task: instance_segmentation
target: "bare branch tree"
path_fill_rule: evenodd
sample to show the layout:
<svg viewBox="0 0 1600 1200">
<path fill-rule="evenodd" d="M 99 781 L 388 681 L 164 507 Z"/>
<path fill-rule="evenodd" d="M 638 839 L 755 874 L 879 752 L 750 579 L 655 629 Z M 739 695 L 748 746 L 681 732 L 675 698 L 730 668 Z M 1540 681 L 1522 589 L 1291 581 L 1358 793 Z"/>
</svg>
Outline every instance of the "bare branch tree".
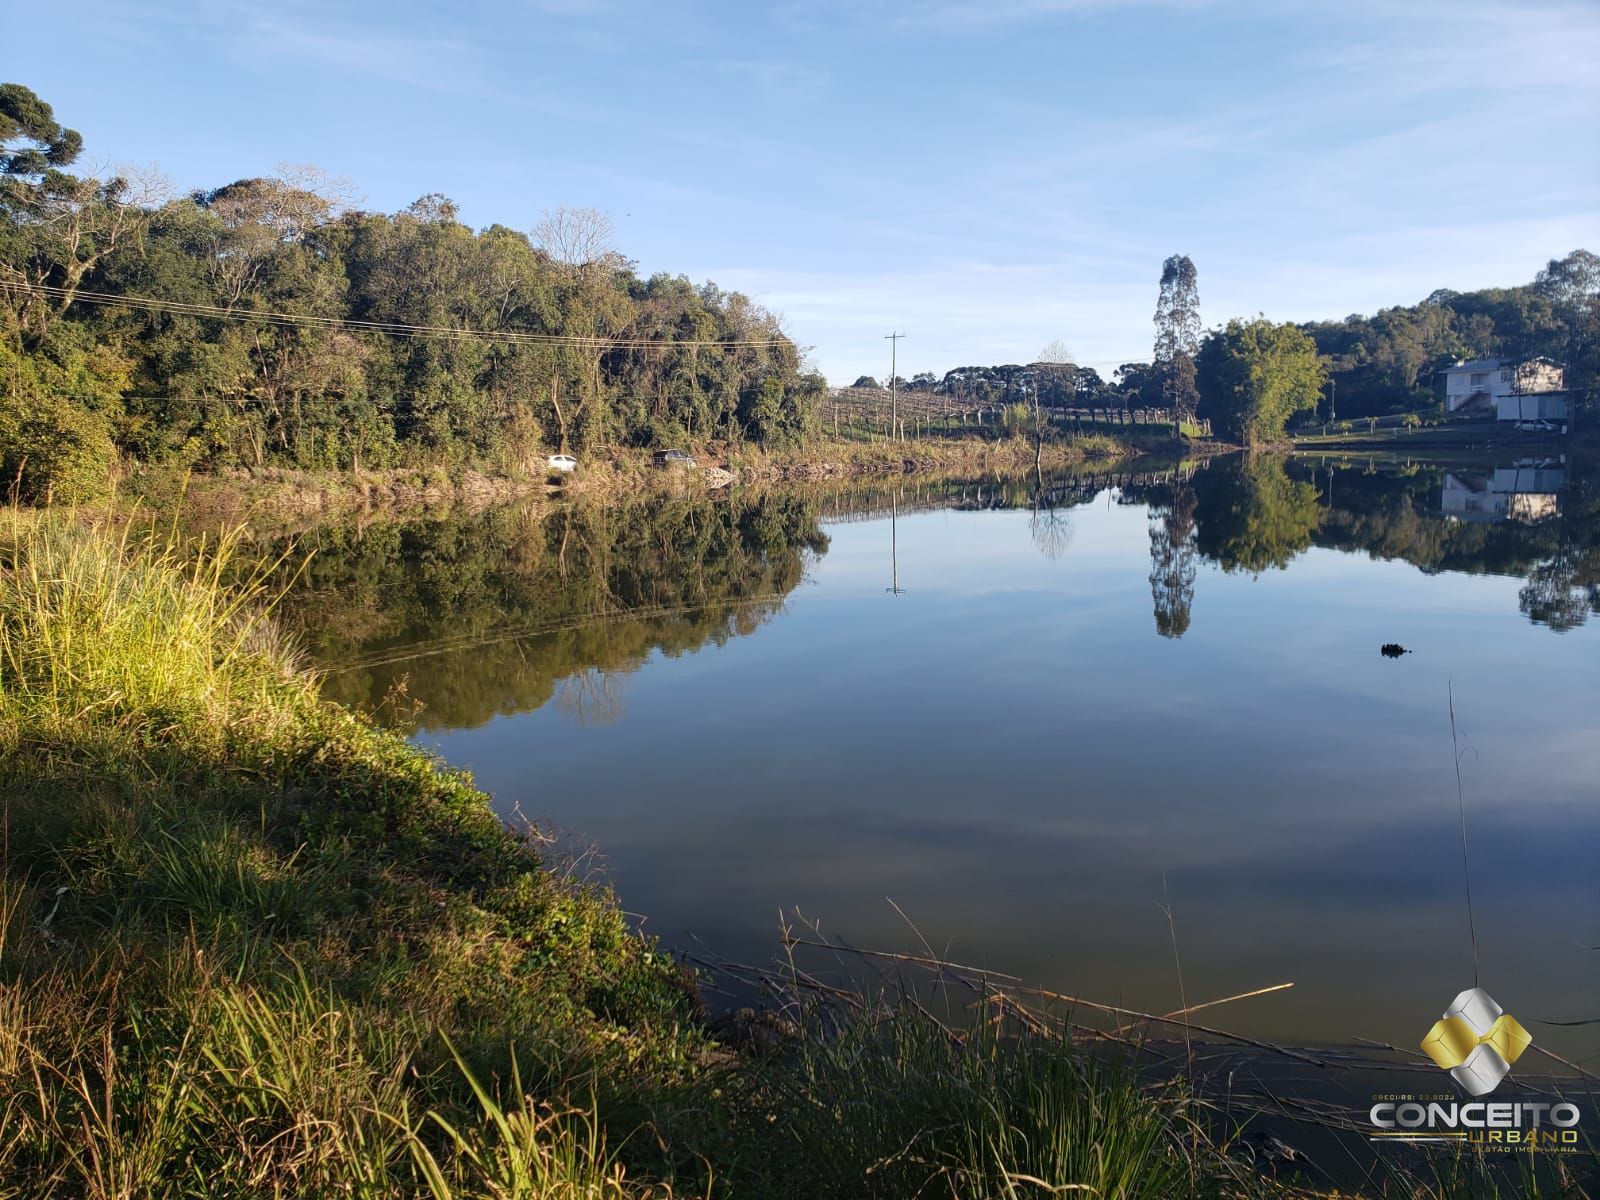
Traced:
<svg viewBox="0 0 1600 1200">
<path fill-rule="evenodd" d="M 1035 446 L 1035 468 L 1037 484 L 1042 487 L 1042 449 L 1046 424 L 1043 414 L 1041 390 L 1048 386 L 1054 393 L 1065 387 L 1070 390 L 1074 385 L 1077 369 L 1072 354 L 1063 340 L 1054 339 L 1044 347 L 1032 367 L 1031 391 Z"/>
<path fill-rule="evenodd" d="M 621 258 L 613 246 L 614 228 L 610 215 L 593 208 L 564 206 L 545 212 L 532 231 L 533 243 L 548 254 L 552 260 L 576 273 L 587 273 L 592 267 L 617 265 Z"/>
<path fill-rule="evenodd" d="M 324 169 L 313 164 L 279 162 L 275 169 L 275 178 L 287 188 L 317 196 L 326 202 L 328 216 L 336 217 L 362 204 L 365 198 L 351 180 L 342 176 L 332 176 Z"/>
<path fill-rule="evenodd" d="M 1035 546 L 1047 559 L 1056 560 L 1061 558 L 1071 543 L 1075 530 L 1072 516 L 1069 508 L 1054 502 L 1041 491 L 1035 494 L 1030 520 L 1030 536 Z"/>
<path fill-rule="evenodd" d="M 1060 339 L 1054 339 L 1045 346 L 1039 353 L 1036 362 L 1041 363 L 1071 365 L 1075 364 L 1075 359 L 1065 342 Z"/>
<path fill-rule="evenodd" d="M 170 194 L 170 184 L 154 167 L 121 167 L 114 171 L 107 167 L 79 177 L 58 172 L 34 187 L 12 191 L 14 217 L 33 234 L 39 253 L 19 264 L 7 264 L 5 274 L 29 287 L 49 285 L 63 289 L 53 300 L 33 295 L 24 301 L 23 316 L 32 308 L 34 330 L 40 336 L 68 310 L 88 273 L 119 248 L 141 238 L 149 224 L 151 214 Z"/>
</svg>

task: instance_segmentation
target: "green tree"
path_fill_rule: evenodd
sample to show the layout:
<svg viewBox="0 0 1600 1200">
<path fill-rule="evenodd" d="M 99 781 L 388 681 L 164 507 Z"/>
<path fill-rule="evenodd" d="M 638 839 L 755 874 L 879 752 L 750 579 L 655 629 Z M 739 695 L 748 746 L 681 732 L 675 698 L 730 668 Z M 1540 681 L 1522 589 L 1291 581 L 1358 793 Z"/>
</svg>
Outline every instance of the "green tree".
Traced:
<svg viewBox="0 0 1600 1200">
<path fill-rule="evenodd" d="M 25 390 L 0 389 L 0 495 L 26 503 L 77 503 L 98 497 L 106 491 L 117 460 L 107 419 L 50 390 L 26 386 L 26 368 L 6 360 L 15 356 L 0 343 L 0 374 L 11 381 L 23 376 Z"/>
<path fill-rule="evenodd" d="M 1154 371 L 1158 380 L 1163 404 L 1172 410 L 1180 428 L 1193 421 L 1199 399 L 1196 388 L 1195 357 L 1199 347 L 1200 325 L 1197 274 L 1194 264 L 1187 255 L 1174 255 L 1164 261 L 1155 321 Z"/>
<path fill-rule="evenodd" d="M 148 217 L 145 207 L 154 185 L 139 187 L 121 176 L 104 180 L 75 176 L 62 169 L 74 163 L 83 149 L 80 134 L 57 123 L 51 106 L 21 84 L 0 83 L 0 277 L 22 285 L 13 304 L 18 332 L 40 338 L 65 314 L 87 275 L 111 254 L 140 235 Z"/>
<path fill-rule="evenodd" d="M 1153 406 L 1160 403 L 1161 389 L 1161 379 L 1153 364 L 1137 362 L 1123 363 L 1115 370 L 1117 402 L 1126 406 L 1141 405 Z"/>
<path fill-rule="evenodd" d="M 1560 260 L 1551 260 L 1536 278 L 1532 290 L 1550 303 L 1564 328 L 1562 356 L 1565 362 L 1568 390 L 1580 404 L 1592 411 L 1600 400 L 1600 255 L 1578 249 Z"/>
<path fill-rule="evenodd" d="M 1224 329 L 1210 333 L 1201 345 L 1196 364 L 1201 403 L 1200 414 L 1238 440 L 1250 445 L 1281 440 L 1288 420 L 1297 412 L 1314 410 L 1324 382 L 1324 368 L 1312 338 L 1293 324 L 1276 324 L 1261 318 L 1248 322 L 1230 321 Z"/>
</svg>

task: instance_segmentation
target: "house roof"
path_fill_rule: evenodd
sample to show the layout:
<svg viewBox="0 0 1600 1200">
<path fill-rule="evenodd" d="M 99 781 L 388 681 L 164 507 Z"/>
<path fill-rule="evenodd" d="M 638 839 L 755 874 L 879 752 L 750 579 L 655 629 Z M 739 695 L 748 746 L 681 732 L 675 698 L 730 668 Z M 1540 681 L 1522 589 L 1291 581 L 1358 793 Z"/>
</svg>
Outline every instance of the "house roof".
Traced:
<svg viewBox="0 0 1600 1200">
<path fill-rule="evenodd" d="M 1541 363 L 1559 368 L 1561 364 L 1545 356 L 1535 356 L 1521 360 L 1495 357 L 1459 362 L 1441 369 L 1441 373 L 1449 373 L 1492 370 L 1507 366 Z"/>
</svg>

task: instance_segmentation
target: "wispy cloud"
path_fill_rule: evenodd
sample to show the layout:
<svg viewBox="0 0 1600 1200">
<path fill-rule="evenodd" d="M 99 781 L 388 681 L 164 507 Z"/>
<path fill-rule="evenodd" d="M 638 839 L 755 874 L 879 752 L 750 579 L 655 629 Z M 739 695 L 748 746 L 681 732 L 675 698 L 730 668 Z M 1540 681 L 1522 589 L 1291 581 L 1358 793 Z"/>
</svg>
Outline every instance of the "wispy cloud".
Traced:
<svg viewBox="0 0 1600 1200">
<path fill-rule="evenodd" d="M 1600 9 L 1593 4 L 1492 2 L 1452 4 L 1422 3 L 1389 12 L 1375 30 L 1356 23 L 1359 34 L 1341 45 L 1307 51 L 1304 61 L 1343 73 L 1352 80 L 1383 84 L 1391 93 L 1410 94 L 1436 90 L 1515 92 L 1555 90 L 1575 94 L 1600 90 Z"/>
<path fill-rule="evenodd" d="M 235 46 L 243 54 L 287 57 L 317 63 L 343 72 L 389 80 L 432 90 L 462 94 L 482 93 L 473 82 L 476 51 L 467 43 L 408 35 L 374 34 L 363 30 L 341 33 L 321 29 L 314 31 L 274 20 L 258 19 L 236 35 Z"/>
<path fill-rule="evenodd" d="M 792 101 L 820 95 L 832 82 L 832 73 L 821 66 L 788 62 L 774 58 L 694 59 L 683 65 L 690 70 L 699 69 L 730 80 L 735 86 L 756 88 L 770 96 Z"/>
<path fill-rule="evenodd" d="M 920 33 L 944 36 L 1008 30 L 1034 22 L 1125 11 L 1159 9 L 1201 9 L 1217 4 L 1222 0 L 991 0 L 981 3 L 958 0 L 857 0 L 840 3 L 797 2 L 781 4 L 776 11 L 779 19 L 791 27 L 805 29 L 841 28 L 889 30 L 897 34 Z"/>
</svg>

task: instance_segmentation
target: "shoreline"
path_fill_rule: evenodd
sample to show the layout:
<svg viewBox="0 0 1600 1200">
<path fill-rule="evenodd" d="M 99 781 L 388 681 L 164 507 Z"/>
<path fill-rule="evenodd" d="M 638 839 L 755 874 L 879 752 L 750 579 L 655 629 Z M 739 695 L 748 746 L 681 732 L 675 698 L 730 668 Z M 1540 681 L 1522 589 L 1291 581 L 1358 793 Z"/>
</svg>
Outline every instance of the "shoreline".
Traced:
<svg viewBox="0 0 1600 1200">
<path fill-rule="evenodd" d="M 1284 449 L 1297 454 L 1371 451 L 1414 452 L 1419 455 L 1435 453 L 1517 454 L 1526 457 L 1593 453 L 1600 449 L 1600 427 L 1583 429 L 1566 436 L 1536 436 L 1514 430 L 1481 425 L 1404 428 L 1389 428 L 1370 431 L 1301 434 L 1287 438 Z"/>
<path fill-rule="evenodd" d="M 118 489 L 123 503 L 164 512 L 176 509 L 204 521 L 247 522 L 352 517 L 445 509 L 474 511 L 523 499 L 599 498 L 700 487 L 713 492 L 723 487 L 826 480 L 974 474 L 1023 474 L 1035 469 L 1034 447 L 1020 438 L 992 440 L 975 438 L 924 438 L 902 444 L 829 439 L 795 451 L 773 452 L 750 447 L 704 447 L 695 453 L 701 464 L 697 471 L 668 471 L 652 467 L 649 450 L 618 449 L 585 463 L 569 482 L 539 472 L 513 473 L 466 467 L 400 468 L 382 471 L 321 471 L 271 467 L 222 474 L 182 475 L 146 468 L 128 472 Z M 1095 436 L 1047 442 L 1040 461 L 1043 470 L 1057 472 L 1089 462 L 1108 463 L 1198 453 L 1182 443 L 1136 444 Z M 1210 455 L 1225 448 L 1207 445 L 1197 452 Z"/>
</svg>

